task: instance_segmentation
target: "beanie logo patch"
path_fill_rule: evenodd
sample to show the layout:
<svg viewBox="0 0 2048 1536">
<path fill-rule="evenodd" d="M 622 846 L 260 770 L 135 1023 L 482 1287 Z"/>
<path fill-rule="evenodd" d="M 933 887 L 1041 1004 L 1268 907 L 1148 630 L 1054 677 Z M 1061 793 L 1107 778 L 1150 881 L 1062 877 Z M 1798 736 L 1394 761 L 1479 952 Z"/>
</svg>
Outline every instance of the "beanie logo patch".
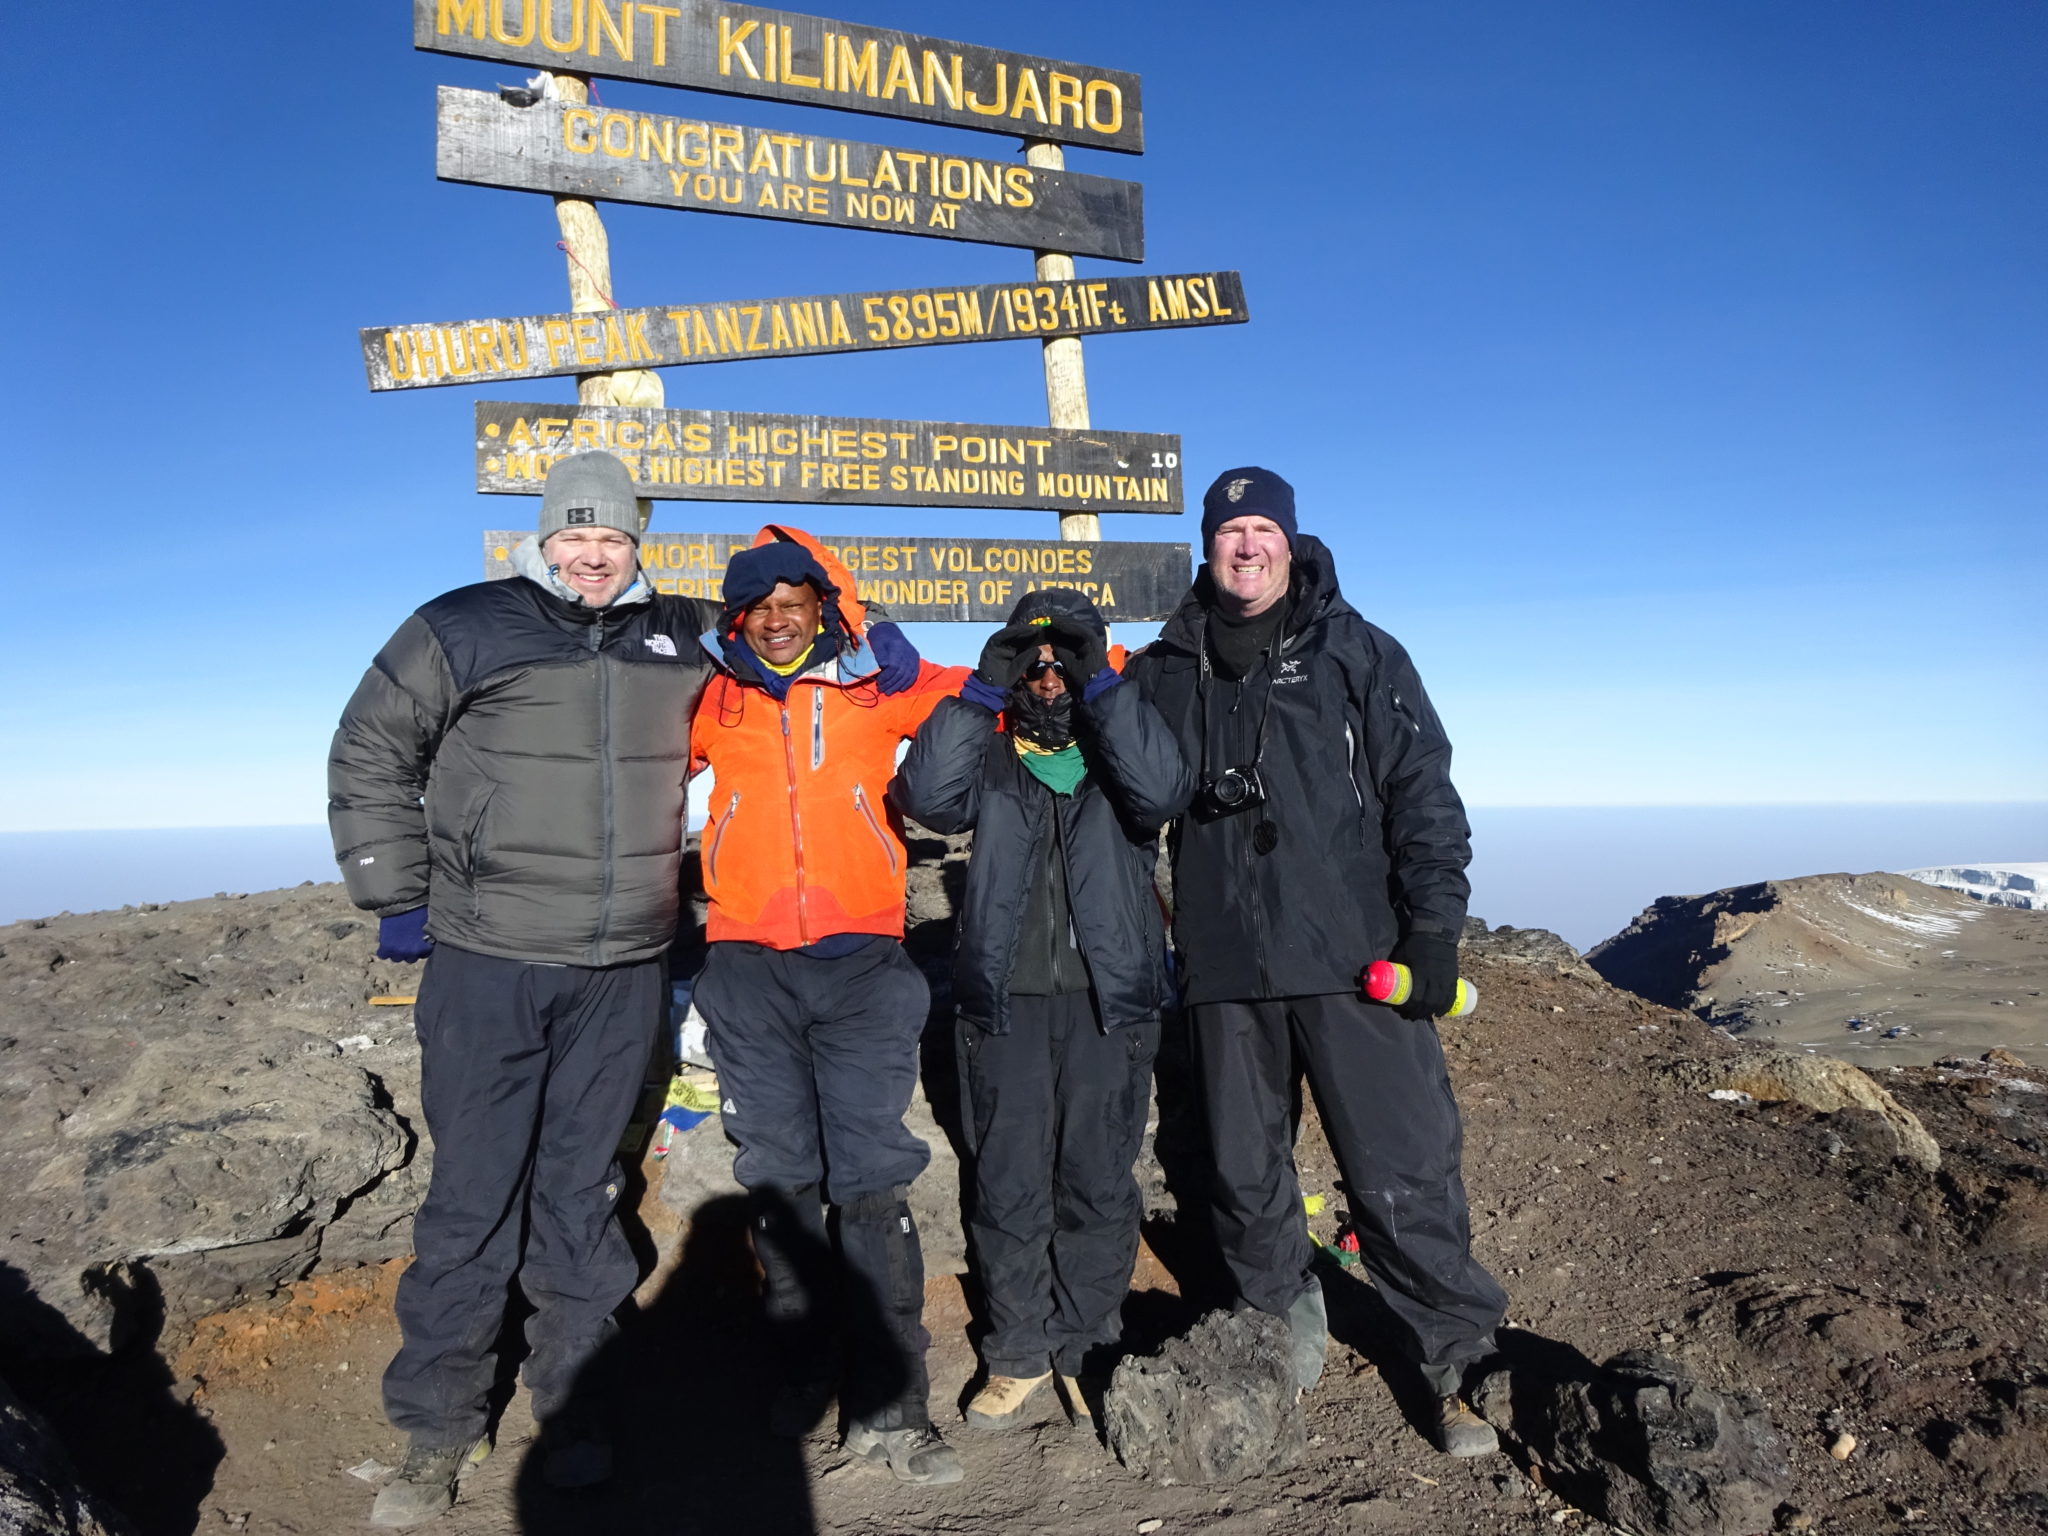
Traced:
<svg viewBox="0 0 2048 1536">
<path fill-rule="evenodd" d="M 1238 478 L 1230 482 L 1225 488 L 1225 499 L 1234 505 L 1240 501 L 1245 493 L 1254 484 L 1250 478 Z"/>
<path fill-rule="evenodd" d="M 596 509 L 589 507 L 573 507 L 566 509 L 565 518 L 566 525 L 594 525 L 596 521 Z"/>
</svg>

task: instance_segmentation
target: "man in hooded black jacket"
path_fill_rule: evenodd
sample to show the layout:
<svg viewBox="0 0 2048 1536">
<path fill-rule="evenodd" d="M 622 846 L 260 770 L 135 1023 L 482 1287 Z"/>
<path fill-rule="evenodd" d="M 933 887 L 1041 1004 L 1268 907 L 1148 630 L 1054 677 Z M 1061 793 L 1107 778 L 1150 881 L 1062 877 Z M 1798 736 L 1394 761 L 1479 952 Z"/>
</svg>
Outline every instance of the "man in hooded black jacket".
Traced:
<svg viewBox="0 0 2048 1536">
<path fill-rule="evenodd" d="M 1250 467 L 1221 475 L 1204 498 L 1205 567 L 1157 642 L 1132 660 L 1129 674 L 1176 732 L 1198 778 L 1193 806 L 1172 832 L 1175 929 L 1196 1079 L 1215 1167 L 1212 1215 L 1243 1302 L 1290 1321 L 1300 1386 L 1319 1380 L 1326 1346 L 1325 1318 L 1292 1158 L 1300 1079 L 1305 1075 L 1344 1178 L 1364 1262 L 1440 1402 L 1436 1443 L 1452 1455 L 1478 1455 L 1498 1448 L 1493 1432 L 1458 1396 L 1464 1368 L 1490 1350 L 1506 1296 L 1472 1255 L 1461 1171 L 1461 1126 L 1433 1022 L 1452 1008 L 1468 886 L 1469 830 L 1449 774 L 1450 744 L 1404 649 L 1343 600 L 1327 549 L 1296 529 L 1292 488 L 1275 473 Z M 1414 990 L 1397 1012 L 1361 996 L 1361 970 L 1383 957 L 1409 966 Z"/>
<path fill-rule="evenodd" d="M 1053 1373 L 1077 1422 L 1089 1413 L 1077 1379 L 1119 1335 L 1142 1207 L 1132 1168 L 1145 1127 L 1149 1081 L 1171 988 L 1153 876 L 1159 828 L 1185 807 L 1194 783 L 1168 727 L 1108 663 L 1105 624 L 1083 593 L 1054 587 L 1025 595 L 958 696 L 940 703 L 913 743 L 890 790 L 895 804 L 934 832 L 975 831 L 954 967 L 963 1120 L 973 1156 L 969 1228 L 992 1327 L 982 1346 L 987 1380 L 965 1411 L 971 1425 L 1002 1429 L 1025 1421 L 1028 1400 Z"/>
</svg>

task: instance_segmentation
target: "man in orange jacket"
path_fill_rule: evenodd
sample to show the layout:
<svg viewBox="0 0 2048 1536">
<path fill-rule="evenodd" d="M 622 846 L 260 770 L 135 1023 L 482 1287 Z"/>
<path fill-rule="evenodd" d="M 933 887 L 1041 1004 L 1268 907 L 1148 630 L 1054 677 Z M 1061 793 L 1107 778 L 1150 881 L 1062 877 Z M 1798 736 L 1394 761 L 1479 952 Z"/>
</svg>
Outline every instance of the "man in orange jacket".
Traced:
<svg viewBox="0 0 2048 1536">
<path fill-rule="evenodd" d="M 917 1047 L 929 1010 L 928 984 L 903 951 L 906 852 L 898 817 L 884 801 L 898 749 L 968 674 L 923 662 L 909 689 L 884 695 L 852 579 L 808 534 L 772 526 L 727 566 L 721 626 L 703 639 L 719 666 L 691 728 L 692 772 L 711 767 L 716 781 L 701 850 L 711 950 L 694 992 L 720 1079 L 724 1130 L 737 1147 L 734 1172 L 753 1202 L 752 1228 L 785 1375 L 770 1418 L 778 1434 L 807 1434 L 838 1390 L 848 1448 L 913 1483 L 958 1482 L 961 1463 L 930 1423 L 922 1321 L 923 1264 L 907 1190 L 929 1161 L 928 1147 L 902 1124 L 917 1081 Z M 842 1382 L 825 1300 L 838 1273 L 847 1370 Z M 839 1261 L 832 1263 L 825 1204 L 836 1206 Z"/>
</svg>

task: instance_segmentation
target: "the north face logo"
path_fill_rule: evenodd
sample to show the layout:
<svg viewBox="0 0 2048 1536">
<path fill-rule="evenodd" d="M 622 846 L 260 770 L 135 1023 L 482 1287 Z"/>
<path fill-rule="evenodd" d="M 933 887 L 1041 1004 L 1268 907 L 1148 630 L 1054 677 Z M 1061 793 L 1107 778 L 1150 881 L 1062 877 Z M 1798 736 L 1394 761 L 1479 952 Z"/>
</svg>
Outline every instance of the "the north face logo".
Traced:
<svg viewBox="0 0 2048 1536">
<path fill-rule="evenodd" d="M 644 644 L 655 654 L 672 657 L 678 654 L 674 640 L 666 634 L 657 633 L 646 637 Z"/>
<path fill-rule="evenodd" d="M 566 509 L 565 522 L 569 525 L 594 525 L 596 521 L 596 509 L 588 507 L 578 507 Z"/>
</svg>

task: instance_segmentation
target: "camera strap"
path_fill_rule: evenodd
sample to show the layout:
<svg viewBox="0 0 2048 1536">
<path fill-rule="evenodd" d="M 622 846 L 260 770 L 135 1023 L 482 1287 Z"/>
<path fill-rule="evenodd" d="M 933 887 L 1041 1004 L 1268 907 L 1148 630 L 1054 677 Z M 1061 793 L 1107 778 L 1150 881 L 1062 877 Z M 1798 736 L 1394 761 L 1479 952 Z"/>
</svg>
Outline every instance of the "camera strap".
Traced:
<svg viewBox="0 0 2048 1536">
<path fill-rule="evenodd" d="M 1290 598 L 1284 601 L 1283 611 L 1273 630 L 1271 641 L 1261 654 L 1265 684 L 1250 766 L 1262 765 L 1274 686 L 1274 654 L 1284 643 Z M 1198 692 L 1200 708 L 1201 754 L 1200 782 L 1206 784 L 1211 781 L 1210 693 L 1214 678 L 1209 641 L 1205 624 L 1199 650 Z M 1241 702 L 1242 691 L 1250 680 L 1248 676 L 1238 682 Z"/>
</svg>

